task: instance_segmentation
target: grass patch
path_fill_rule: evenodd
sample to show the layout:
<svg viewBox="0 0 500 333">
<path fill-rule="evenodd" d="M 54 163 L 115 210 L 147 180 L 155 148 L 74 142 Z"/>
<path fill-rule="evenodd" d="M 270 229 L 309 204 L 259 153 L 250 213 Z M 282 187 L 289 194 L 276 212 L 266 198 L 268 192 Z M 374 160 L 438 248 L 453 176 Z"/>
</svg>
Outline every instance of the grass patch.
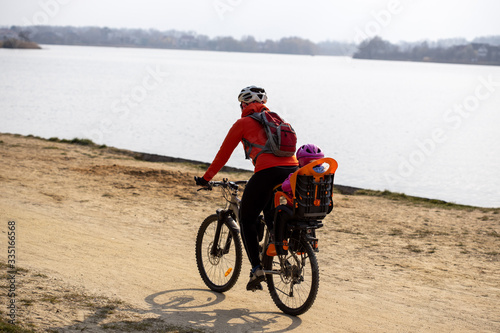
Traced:
<svg viewBox="0 0 500 333">
<path fill-rule="evenodd" d="M 424 198 L 420 197 L 410 196 L 403 193 L 392 192 L 387 190 L 384 191 L 366 190 L 363 189 L 356 191 L 355 195 L 360 195 L 382 197 L 389 199 L 389 200 L 403 202 L 434 208 L 455 209 L 471 211 L 478 209 L 484 212 L 492 212 L 497 215 L 499 211 L 500 213 L 500 208 L 485 208 L 466 205 L 457 204 L 448 202 L 441 200 Z"/>
<path fill-rule="evenodd" d="M 34 138 L 40 140 L 59 143 L 73 144 L 77 145 L 93 147 L 102 149 L 103 148 L 107 148 L 107 146 L 105 145 L 99 145 L 95 143 L 91 140 L 90 139 L 78 138 L 74 138 L 70 140 L 66 139 L 60 139 L 56 137 L 52 137 L 48 139 L 43 138 L 38 136 L 30 135 L 25 136 L 29 138 Z M 15 134 L 14 136 L 19 137 L 23 137 L 20 135 Z M 44 148 L 47 149 L 58 149 L 55 147 L 53 148 Z"/>
<path fill-rule="evenodd" d="M 460 248 L 461 248 L 461 249 L 460 253 L 463 254 L 468 254 L 471 252 L 469 251 L 465 248 L 465 244 L 464 244 L 461 242 L 455 245 Z"/>
<path fill-rule="evenodd" d="M 493 237 L 500 238 L 500 233 L 499 233 L 495 231 L 490 231 L 492 232 L 487 232 L 487 235 Z"/>
<path fill-rule="evenodd" d="M 88 308 L 93 309 L 98 309 L 99 314 L 105 314 L 112 313 L 112 311 L 116 309 L 119 305 L 123 304 L 123 302 L 119 300 L 110 300 L 104 297 L 98 296 L 91 296 L 79 293 L 71 292 L 62 296 L 62 299 L 76 304 L 81 304 Z M 107 304 L 103 306 L 100 306 L 97 304 L 102 302 Z"/>
<path fill-rule="evenodd" d="M 209 166 L 209 164 L 201 163 L 203 164 L 200 164 L 194 165 L 194 167 L 198 169 L 203 171 L 207 169 Z M 192 167 L 193 165 L 194 164 L 190 164 Z M 184 163 L 187 164 L 189 163 Z"/>
<path fill-rule="evenodd" d="M 92 147 L 99 146 L 93 142 L 93 141 L 89 139 L 75 138 L 71 140 L 64 139 L 60 139 L 56 137 L 52 137 L 48 139 L 48 141 L 55 142 L 73 144 L 85 146 L 94 146 Z M 100 146 L 98 147 L 107 147 L 104 145 Z"/>
<path fill-rule="evenodd" d="M 16 325 L 9 324 L 4 318 L 0 318 L 0 332 L 13 333 L 30 333 L 35 332 L 32 330 L 28 330 L 20 327 Z"/>
<path fill-rule="evenodd" d="M 74 138 L 70 140 L 66 139 L 60 139 L 56 137 L 52 137 L 48 139 L 47 140 L 47 141 L 60 143 L 73 144 L 77 145 L 86 146 L 102 149 L 108 147 L 105 145 L 99 145 L 93 142 L 92 140 L 88 139 L 78 138 Z M 34 137 L 42 140 L 46 140 L 45 139 L 37 137 Z"/>
<path fill-rule="evenodd" d="M 393 228 L 388 235 L 391 236 L 399 236 L 403 235 L 403 231 L 401 229 Z"/>
<path fill-rule="evenodd" d="M 149 318 L 139 322 L 128 321 L 124 321 L 115 323 L 103 324 L 101 327 L 105 329 L 113 330 L 121 332 L 154 332 L 177 333 L 201 333 L 205 332 L 204 330 L 196 329 L 174 325 L 167 324 L 161 319 L 157 319 Z"/>
<path fill-rule="evenodd" d="M 112 329 L 117 330 L 123 332 L 147 331 L 151 329 L 153 325 L 154 324 L 152 319 L 148 319 L 150 320 L 145 320 L 141 322 L 125 321 L 118 323 L 103 324 L 101 328 L 108 329 Z"/>
<path fill-rule="evenodd" d="M 48 278 L 48 276 L 44 274 L 40 273 L 37 273 L 32 276 L 35 277 Z"/>
<path fill-rule="evenodd" d="M 414 238 L 423 238 L 431 236 L 448 236 L 449 234 L 445 232 L 435 231 L 434 231 L 427 229 L 417 229 L 411 236 Z"/>
<path fill-rule="evenodd" d="M 427 253 L 432 254 L 436 252 L 437 248 L 435 247 L 430 248 L 427 252 Z"/>
<path fill-rule="evenodd" d="M 56 296 L 50 295 L 44 295 L 39 301 L 48 302 L 52 304 L 60 303 L 61 301 Z"/>
<path fill-rule="evenodd" d="M 340 228 L 339 229 L 335 229 L 334 231 L 342 233 L 357 235 L 363 235 L 363 233 L 351 230 L 352 229 Z"/>
<path fill-rule="evenodd" d="M 28 299 L 21 299 L 20 302 L 21 302 L 23 306 L 31 306 L 34 302 L 34 300 Z"/>
<path fill-rule="evenodd" d="M 114 313 L 114 311 L 117 307 L 117 306 L 112 304 L 108 304 L 108 305 L 98 308 L 95 313 L 95 317 L 99 319 L 104 319 L 106 318 L 110 315 Z"/>
<path fill-rule="evenodd" d="M 423 250 L 419 248 L 419 247 L 415 245 L 410 245 L 410 244 L 404 247 L 404 249 L 406 249 L 410 251 L 411 252 L 415 253 L 419 253 L 423 252 Z"/>
</svg>

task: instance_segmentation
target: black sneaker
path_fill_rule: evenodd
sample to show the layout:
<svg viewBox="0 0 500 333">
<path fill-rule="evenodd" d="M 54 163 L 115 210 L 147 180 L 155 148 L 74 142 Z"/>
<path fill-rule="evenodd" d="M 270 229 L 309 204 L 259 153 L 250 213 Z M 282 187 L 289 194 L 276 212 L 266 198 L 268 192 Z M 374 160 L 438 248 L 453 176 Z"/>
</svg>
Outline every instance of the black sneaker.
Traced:
<svg viewBox="0 0 500 333">
<path fill-rule="evenodd" d="M 247 285 L 246 289 L 250 291 L 263 290 L 261 283 L 261 282 L 265 280 L 265 274 L 261 267 L 262 266 L 258 266 L 252 270 L 250 274 L 250 279 Z"/>
</svg>

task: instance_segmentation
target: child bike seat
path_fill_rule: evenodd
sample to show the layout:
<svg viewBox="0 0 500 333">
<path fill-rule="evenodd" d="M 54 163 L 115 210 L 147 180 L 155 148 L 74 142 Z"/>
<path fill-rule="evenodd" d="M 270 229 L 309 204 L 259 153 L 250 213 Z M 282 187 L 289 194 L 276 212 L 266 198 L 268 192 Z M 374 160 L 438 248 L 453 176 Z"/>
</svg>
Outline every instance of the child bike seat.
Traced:
<svg viewBox="0 0 500 333">
<path fill-rule="evenodd" d="M 293 196 L 292 198 L 280 191 L 276 192 L 274 200 L 275 207 L 279 205 L 281 197 L 285 197 L 288 203 L 291 203 L 293 208 L 293 217 L 306 220 L 321 220 L 331 211 L 333 206 L 332 201 L 334 175 L 339 164 L 332 158 L 321 158 L 304 166 L 292 174 L 290 178 L 290 182 Z M 323 172 L 314 171 L 314 168 L 323 165 Z"/>
</svg>

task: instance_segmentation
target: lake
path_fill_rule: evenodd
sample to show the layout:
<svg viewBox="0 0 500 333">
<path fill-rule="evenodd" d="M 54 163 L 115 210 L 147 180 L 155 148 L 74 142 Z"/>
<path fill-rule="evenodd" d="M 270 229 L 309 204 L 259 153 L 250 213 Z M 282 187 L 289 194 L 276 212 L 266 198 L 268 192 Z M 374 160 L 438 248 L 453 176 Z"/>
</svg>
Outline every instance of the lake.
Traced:
<svg viewBox="0 0 500 333">
<path fill-rule="evenodd" d="M 71 139 L 75 137 L 92 139 L 96 143 L 138 151 L 207 162 L 211 162 L 232 123 L 241 116 L 237 96 L 242 87 L 258 84 L 266 89 L 269 99 L 267 105 L 292 124 L 298 135 L 299 144 L 315 143 L 340 163 L 335 179 L 338 184 L 378 190 L 389 190 L 412 195 L 484 207 L 500 207 L 500 67 L 467 65 L 360 60 L 341 57 L 285 55 L 147 49 L 43 45 L 43 50 L 0 50 L 0 132 Z M 227 165 L 247 169 L 252 169 L 251 163 L 244 159 L 243 149 L 239 145 Z"/>
</svg>

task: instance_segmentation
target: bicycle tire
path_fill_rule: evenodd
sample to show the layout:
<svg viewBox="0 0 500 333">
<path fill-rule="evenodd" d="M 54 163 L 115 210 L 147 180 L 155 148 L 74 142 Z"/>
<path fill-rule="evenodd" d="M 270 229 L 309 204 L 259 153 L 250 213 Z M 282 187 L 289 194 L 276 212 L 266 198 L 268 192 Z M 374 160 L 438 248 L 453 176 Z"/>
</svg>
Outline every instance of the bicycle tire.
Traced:
<svg viewBox="0 0 500 333">
<path fill-rule="evenodd" d="M 196 259 L 198 270 L 204 283 L 212 290 L 221 293 L 227 291 L 233 287 L 238 279 L 241 271 L 242 261 L 242 246 L 239 234 L 224 223 L 221 230 L 221 236 L 219 237 L 218 254 L 214 256 L 210 254 L 217 227 L 218 217 L 216 213 L 207 217 L 202 223 L 198 231 L 196 242 Z M 223 248 L 228 240 L 230 236 L 229 243 L 228 253 L 223 253 Z"/>
<path fill-rule="evenodd" d="M 293 257 L 291 248 L 285 255 L 271 257 L 267 256 L 264 257 L 264 270 L 277 270 L 281 274 L 267 274 L 266 278 L 269 292 L 276 306 L 283 312 L 288 315 L 297 316 L 302 314 L 309 310 L 316 298 L 319 287 L 319 269 L 316 256 L 309 242 L 301 238 L 297 241 L 302 252 L 292 252 L 305 263 L 301 269 Z M 279 257 L 284 258 L 284 262 L 289 264 L 288 267 L 281 266 Z"/>
</svg>

